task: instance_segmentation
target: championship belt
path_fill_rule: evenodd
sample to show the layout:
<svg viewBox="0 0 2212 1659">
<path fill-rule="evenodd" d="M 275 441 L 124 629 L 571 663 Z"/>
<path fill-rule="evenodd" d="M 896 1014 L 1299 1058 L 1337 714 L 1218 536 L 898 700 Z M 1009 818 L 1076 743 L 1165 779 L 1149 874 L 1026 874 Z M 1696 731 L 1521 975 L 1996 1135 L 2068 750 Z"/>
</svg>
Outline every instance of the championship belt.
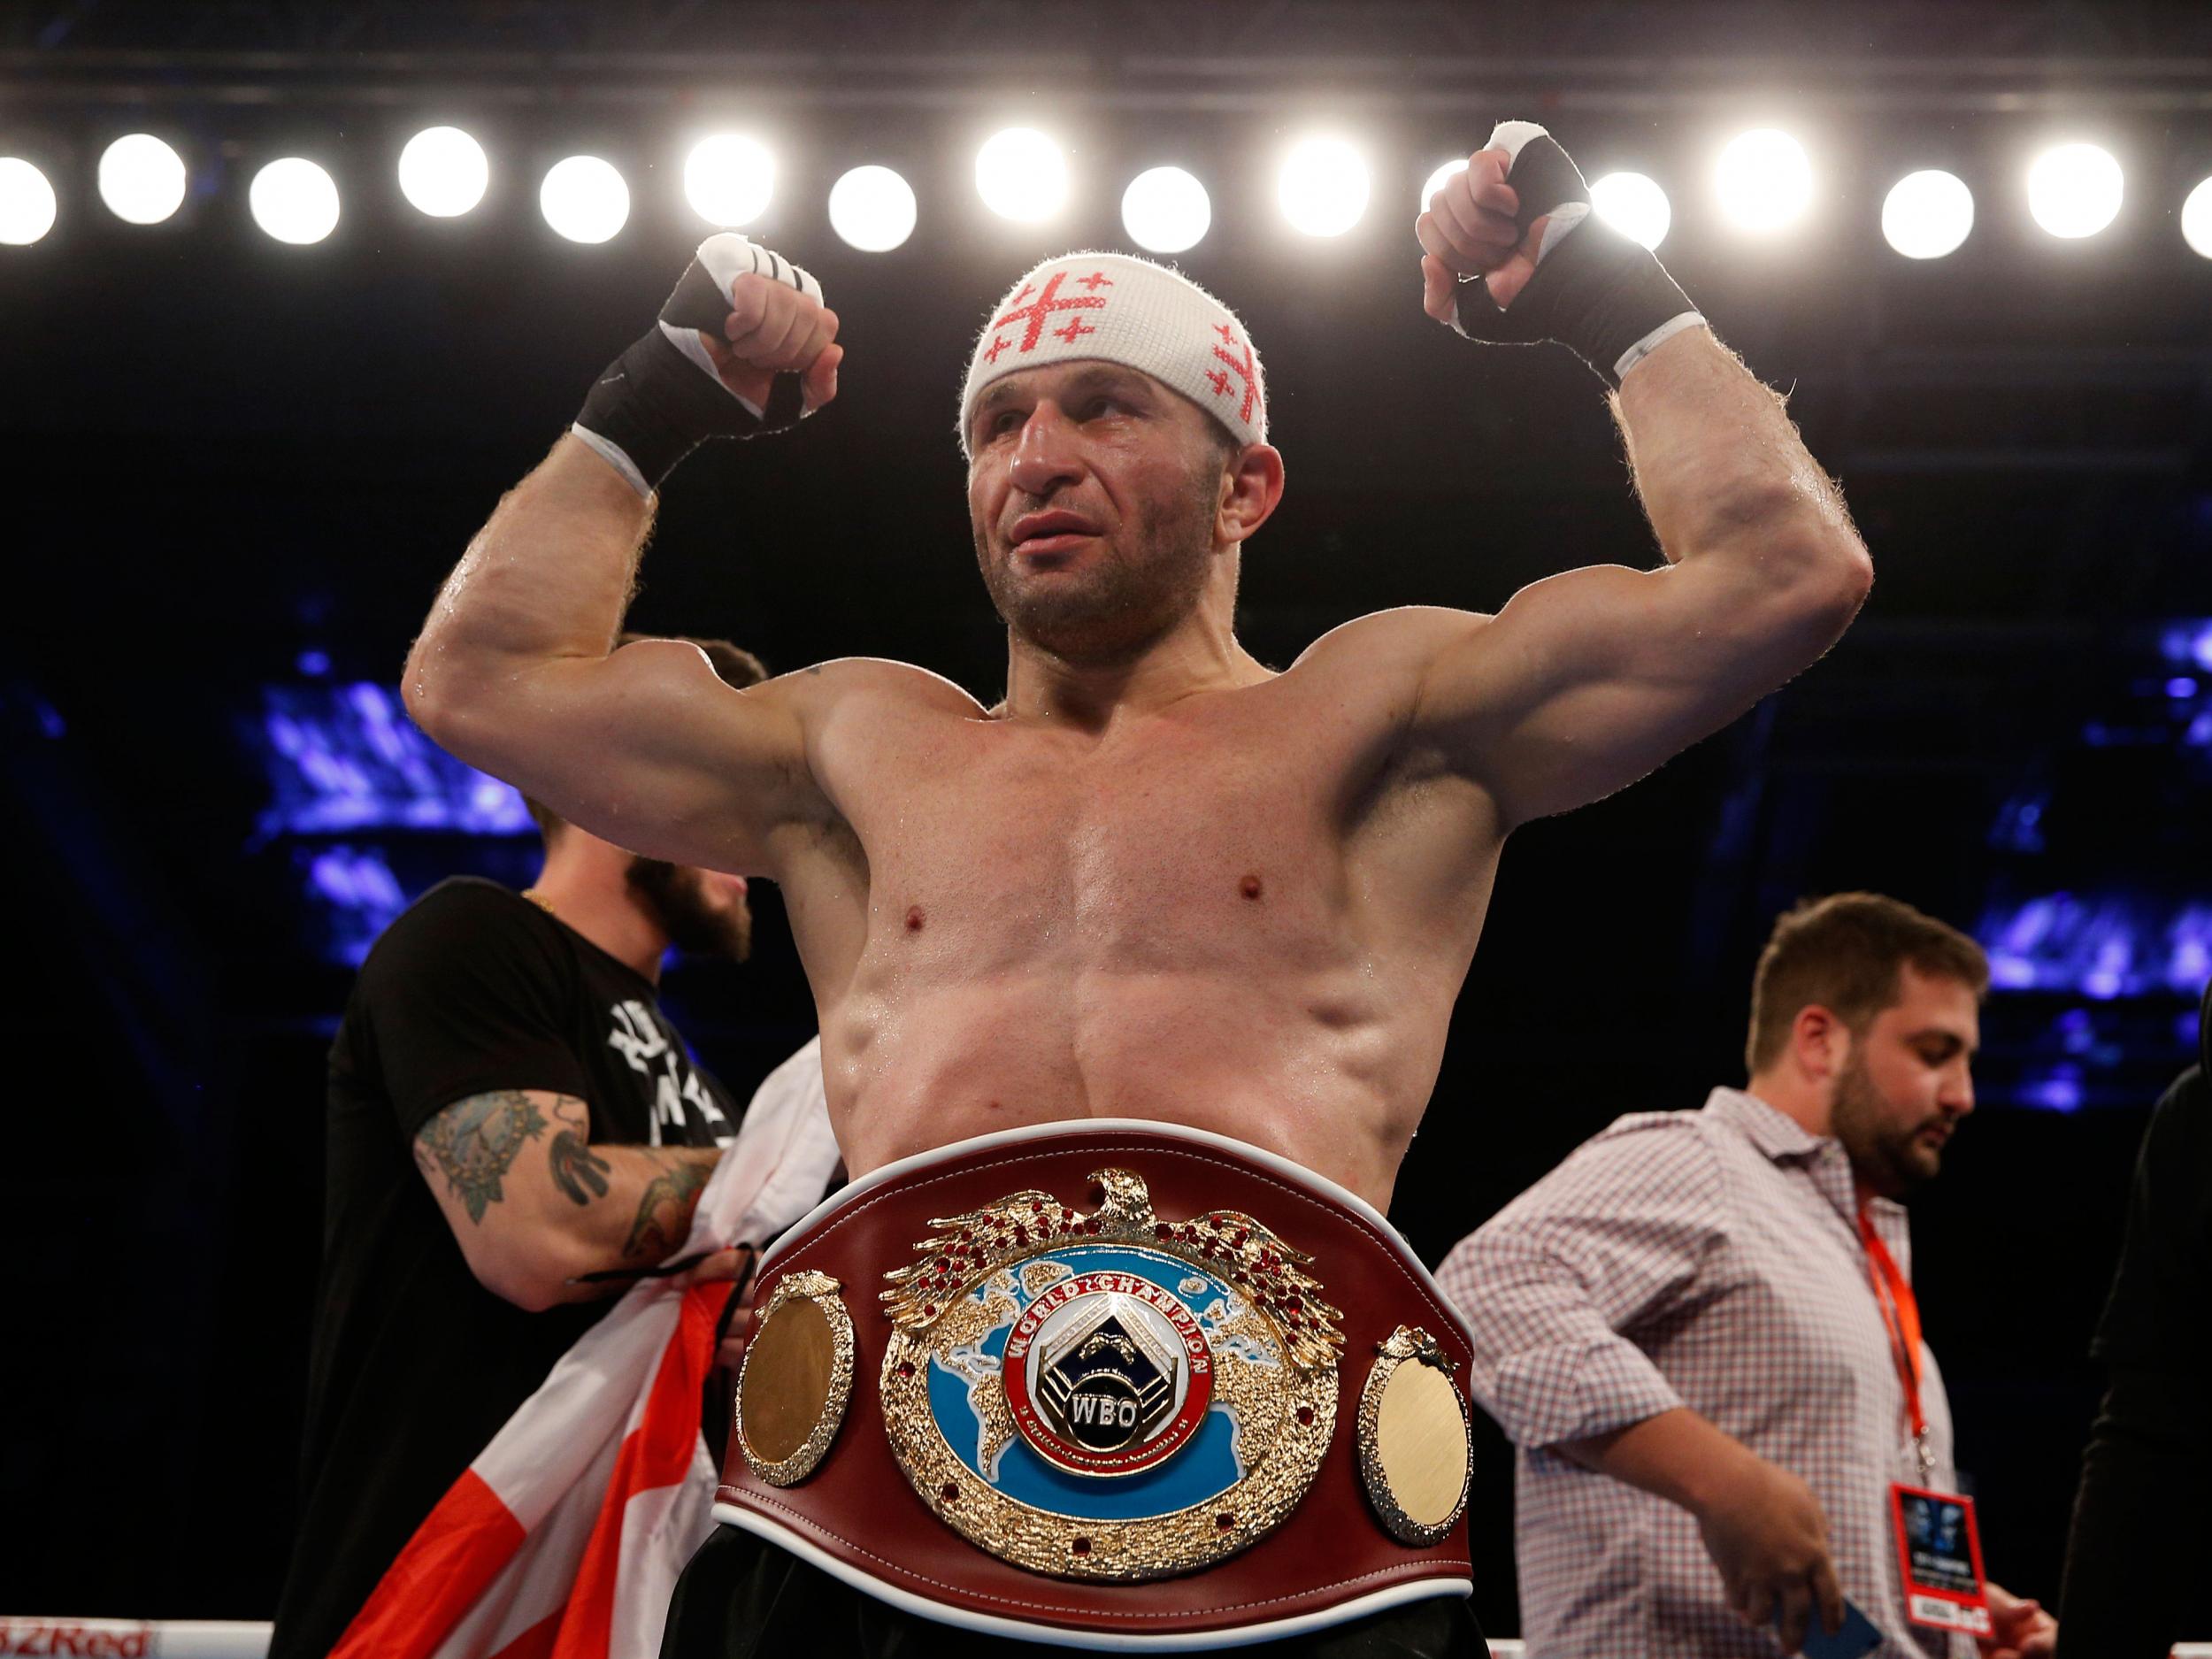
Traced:
<svg viewBox="0 0 2212 1659">
<path fill-rule="evenodd" d="M 764 1259 L 715 1518 L 756 1533 L 882 1601 L 954 1625 L 1063 1646 L 1112 1648 L 1223 1647 L 1279 1639 L 1425 1597 L 1472 1591 L 1463 1517 L 1471 1471 L 1464 1327 L 1403 1240 L 1370 1205 L 1309 1171 L 1235 1140 L 1162 1123 L 1094 1119 L 981 1136 L 873 1171 L 797 1223 Z"/>
</svg>

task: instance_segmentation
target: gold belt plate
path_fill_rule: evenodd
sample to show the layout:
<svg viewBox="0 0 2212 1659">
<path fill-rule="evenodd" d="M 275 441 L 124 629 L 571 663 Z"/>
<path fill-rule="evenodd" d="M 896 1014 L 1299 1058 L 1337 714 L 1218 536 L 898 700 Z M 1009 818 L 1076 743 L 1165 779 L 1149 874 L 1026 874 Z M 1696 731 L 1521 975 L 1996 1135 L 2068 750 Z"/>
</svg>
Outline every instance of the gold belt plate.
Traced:
<svg viewBox="0 0 2212 1659">
<path fill-rule="evenodd" d="M 1310 1259 L 1252 1217 L 1225 1210 L 1171 1221 L 1156 1215 L 1141 1174 L 1112 1167 L 1091 1174 L 1097 1206 L 1087 1211 L 1041 1190 L 1015 1193 L 969 1215 L 934 1220 L 913 1262 L 888 1272 L 882 1298 L 895 1328 L 882 1364 L 880 1393 L 886 1432 L 897 1463 L 923 1501 L 949 1525 L 990 1555 L 1027 1570 L 1070 1578 L 1133 1581 L 1181 1574 L 1215 1563 L 1260 1540 L 1288 1517 L 1310 1485 L 1333 1434 L 1341 1314 L 1324 1300 Z"/>
</svg>

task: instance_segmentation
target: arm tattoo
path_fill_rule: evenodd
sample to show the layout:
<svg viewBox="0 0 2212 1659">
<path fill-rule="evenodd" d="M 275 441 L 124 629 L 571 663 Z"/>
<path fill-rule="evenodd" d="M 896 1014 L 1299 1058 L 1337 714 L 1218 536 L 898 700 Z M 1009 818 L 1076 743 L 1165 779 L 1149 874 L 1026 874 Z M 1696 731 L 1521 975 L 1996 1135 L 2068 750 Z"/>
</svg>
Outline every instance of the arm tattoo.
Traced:
<svg viewBox="0 0 2212 1659">
<path fill-rule="evenodd" d="M 423 1127 L 417 1138 L 417 1157 L 427 1171 L 434 1165 L 445 1174 L 450 1191 L 460 1198 L 472 1223 L 480 1224 L 488 1207 L 503 1198 L 502 1181 L 526 1142 L 541 1136 L 547 1125 L 537 1106 L 523 1090 L 497 1090 L 467 1097 L 443 1109 Z"/>
<path fill-rule="evenodd" d="M 661 1260 L 677 1247 L 689 1221 L 698 1194 L 711 1175 L 711 1164 L 687 1160 L 669 1165 L 645 1187 L 629 1236 L 622 1248 L 626 1257 Z M 671 1206 L 673 1210 L 664 1224 L 661 1212 Z"/>
<path fill-rule="evenodd" d="M 549 1148 L 551 1174 L 556 1183 L 567 1197 L 580 1207 L 605 1195 L 609 1188 L 605 1177 L 610 1166 L 606 1161 L 595 1155 L 583 1137 L 573 1130 L 564 1129 L 555 1135 Z"/>
</svg>

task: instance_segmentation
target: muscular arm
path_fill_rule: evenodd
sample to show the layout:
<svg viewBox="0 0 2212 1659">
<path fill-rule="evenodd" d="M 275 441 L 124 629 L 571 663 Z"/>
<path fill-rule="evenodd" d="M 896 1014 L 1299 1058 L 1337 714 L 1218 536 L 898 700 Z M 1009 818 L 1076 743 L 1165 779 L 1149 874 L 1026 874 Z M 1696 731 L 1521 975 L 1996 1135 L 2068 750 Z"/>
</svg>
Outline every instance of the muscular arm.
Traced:
<svg viewBox="0 0 2212 1659">
<path fill-rule="evenodd" d="M 403 689 L 410 713 L 442 747 L 545 802 L 564 817 L 639 854 L 744 873 L 768 873 L 767 839 L 776 826 L 823 810 L 806 764 L 799 682 L 787 678 L 741 691 L 722 683 L 700 649 L 682 641 L 645 641 L 611 653 L 653 511 L 605 461 L 572 436 L 564 436 L 546 459 L 501 502 L 443 586 L 408 661 Z"/>
<path fill-rule="evenodd" d="M 1701 326 L 1671 338 L 1627 375 L 1615 402 L 1634 479 L 1667 564 L 1654 571 L 1595 565 L 1537 582 L 1515 595 L 1494 618 L 1463 618 L 1430 641 L 1409 733 L 1444 767 L 1477 780 L 1496 797 L 1509 826 L 1582 804 L 1619 789 L 1726 723 L 1817 659 L 1843 633 L 1871 585 L 1871 564 L 1834 487 L 1801 444 L 1780 403 Z"/>
<path fill-rule="evenodd" d="M 721 1154 L 716 1148 L 655 1148 L 589 1144 L 586 1104 L 572 1096 L 540 1090 L 498 1090 L 457 1101 L 426 1123 L 414 1141 L 414 1156 L 478 1280 L 496 1294 L 528 1310 L 614 1294 L 623 1286 L 573 1286 L 569 1280 L 593 1271 L 654 1266 L 682 1244 L 700 1194 Z"/>
<path fill-rule="evenodd" d="M 510 781 L 580 826 L 639 854 L 744 873 L 773 874 L 766 843 L 779 825 L 826 817 L 828 809 L 808 769 L 803 714 L 816 681 L 784 679 L 741 691 L 724 686 L 697 648 L 677 641 L 644 641 L 611 654 L 653 512 L 613 465 L 573 435 L 564 435 L 548 457 L 501 502 L 442 588 L 407 664 L 403 694 L 416 722 L 450 753 Z M 835 318 L 815 298 L 757 274 L 735 278 L 725 341 L 700 334 L 726 387 L 755 409 L 765 405 L 775 373 L 803 370 L 810 407 L 835 396 Z"/>
</svg>

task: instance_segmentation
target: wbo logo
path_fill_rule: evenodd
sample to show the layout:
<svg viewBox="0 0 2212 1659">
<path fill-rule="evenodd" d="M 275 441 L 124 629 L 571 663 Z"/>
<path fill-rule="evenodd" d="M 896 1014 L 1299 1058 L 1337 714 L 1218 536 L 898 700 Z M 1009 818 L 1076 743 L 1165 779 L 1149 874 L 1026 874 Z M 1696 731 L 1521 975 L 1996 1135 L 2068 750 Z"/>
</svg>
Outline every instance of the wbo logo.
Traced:
<svg viewBox="0 0 2212 1659">
<path fill-rule="evenodd" d="M 911 1263 L 887 1271 L 881 1298 L 895 1328 L 879 1371 L 882 1427 L 902 1472 L 933 1514 L 982 1550 L 1026 1570 L 1087 1580 L 1136 1581 L 1189 1571 L 1242 1548 L 1281 1523 L 1313 1479 L 1333 1432 L 1341 1328 L 1301 1253 L 1256 1217 L 1225 1209 L 1171 1220 L 1156 1213 L 1142 1174 L 1117 1165 L 1089 1174 L 1100 1202 L 1087 1212 L 1042 1189 L 1017 1192 L 957 1216 L 933 1219 Z"/>
<path fill-rule="evenodd" d="M 1094 1477 L 1123 1477 L 1156 1467 L 1182 1450 L 1202 1424 L 1212 1400 L 1213 1356 L 1199 1317 L 1174 1294 L 1148 1276 L 1126 1271 L 1079 1272 L 1049 1287 L 1027 1306 L 1007 1335 L 1001 1373 L 1014 1426 L 1032 1448 L 1059 1470 Z M 1162 1256 L 1161 1269 L 1187 1277 L 1183 1264 Z"/>
</svg>

